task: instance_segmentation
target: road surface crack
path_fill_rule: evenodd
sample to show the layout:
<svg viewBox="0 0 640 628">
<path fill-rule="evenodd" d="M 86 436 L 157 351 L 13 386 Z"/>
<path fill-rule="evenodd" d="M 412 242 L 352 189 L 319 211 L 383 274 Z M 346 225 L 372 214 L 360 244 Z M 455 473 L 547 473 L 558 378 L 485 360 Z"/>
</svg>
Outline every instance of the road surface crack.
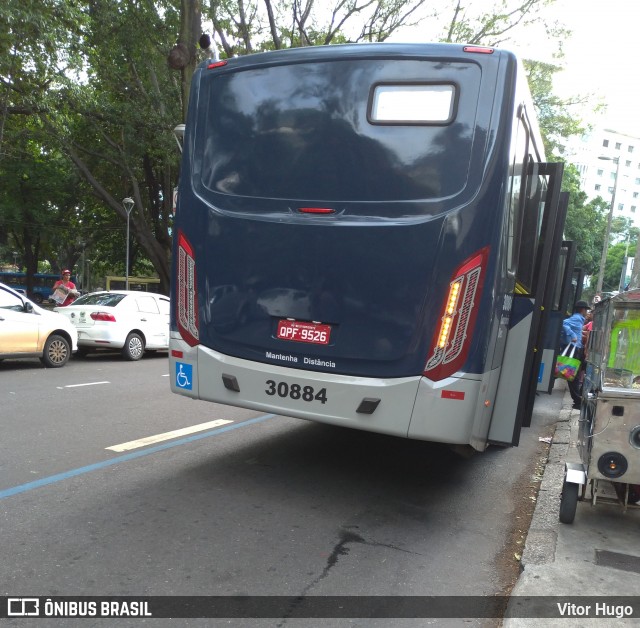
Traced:
<svg viewBox="0 0 640 628">
<path fill-rule="evenodd" d="M 284 615 L 281 622 L 277 624 L 278 628 L 284 626 L 293 613 L 295 609 L 309 592 L 320 582 L 329 575 L 330 572 L 337 563 L 340 556 L 348 555 L 350 550 L 348 544 L 358 544 L 367 545 L 373 547 L 383 547 L 410 554 L 417 555 L 421 555 L 419 553 L 410 551 L 393 545 L 372 541 L 368 541 L 358 534 L 348 529 L 341 529 L 338 542 L 329 556 L 323 571 L 304 588 L 300 595 L 293 599 L 288 610 Z"/>
</svg>

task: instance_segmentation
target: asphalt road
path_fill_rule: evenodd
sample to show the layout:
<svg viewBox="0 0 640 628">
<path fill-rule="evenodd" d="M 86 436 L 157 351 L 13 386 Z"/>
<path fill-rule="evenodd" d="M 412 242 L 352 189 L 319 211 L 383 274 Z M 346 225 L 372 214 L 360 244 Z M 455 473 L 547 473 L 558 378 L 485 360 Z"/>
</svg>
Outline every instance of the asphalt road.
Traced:
<svg viewBox="0 0 640 628">
<path fill-rule="evenodd" d="M 547 434 L 558 413 L 553 397 L 539 396 L 533 426 L 524 431 L 519 448 L 493 449 L 466 459 L 439 445 L 393 438 L 185 399 L 169 392 L 167 354 L 148 355 L 141 362 L 124 362 L 115 354 L 73 360 L 62 369 L 43 369 L 38 361 L 7 361 L 0 363 L 0 523 L 2 534 L 1 588 L 3 595 L 130 595 L 407 596 L 426 595 L 489 596 L 507 593 L 518 574 L 518 556 L 526 531 L 547 446 L 538 439 Z M 283 618 L 270 620 L 180 620 L 181 625 L 321 626 L 499 625 L 499 620 L 298 620 Z M 213 421 L 228 422 L 119 451 L 107 448 Z M 58 620 L 50 625 L 102 625 L 99 620 Z M 155 625 L 175 625 L 175 621 L 149 620 Z M 10 620 L 10 625 L 26 625 L 23 620 Z"/>
</svg>

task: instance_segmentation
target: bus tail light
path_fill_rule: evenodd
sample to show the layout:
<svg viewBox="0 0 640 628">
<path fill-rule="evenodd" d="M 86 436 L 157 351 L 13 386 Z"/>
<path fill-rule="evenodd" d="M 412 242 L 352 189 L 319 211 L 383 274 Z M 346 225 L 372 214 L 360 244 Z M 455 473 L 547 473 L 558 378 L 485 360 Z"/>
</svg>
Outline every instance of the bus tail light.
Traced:
<svg viewBox="0 0 640 628">
<path fill-rule="evenodd" d="M 490 47 L 482 46 L 464 46 L 462 50 L 466 53 L 487 54 L 493 54 L 495 49 Z"/>
<path fill-rule="evenodd" d="M 310 214 L 318 214 L 322 215 L 331 214 L 335 213 L 335 209 L 331 208 L 309 207 L 302 207 L 297 210 L 301 213 Z"/>
<path fill-rule="evenodd" d="M 443 306 L 439 326 L 436 330 L 430 350 L 430 355 L 424 370 L 424 375 L 435 382 L 451 375 L 461 368 L 466 359 L 470 345 L 478 309 L 478 304 L 482 289 L 488 256 L 489 248 L 485 247 L 466 260 L 453 274 L 449 286 L 449 291 Z"/>
<path fill-rule="evenodd" d="M 195 259 L 193 249 L 186 237 L 180 230 L 178 234 L 177 265 L 177 295 L 176 312 L 178 329 L 183 339 L 191 346 L 199 345 L 198 309 Z"/>
</svg>

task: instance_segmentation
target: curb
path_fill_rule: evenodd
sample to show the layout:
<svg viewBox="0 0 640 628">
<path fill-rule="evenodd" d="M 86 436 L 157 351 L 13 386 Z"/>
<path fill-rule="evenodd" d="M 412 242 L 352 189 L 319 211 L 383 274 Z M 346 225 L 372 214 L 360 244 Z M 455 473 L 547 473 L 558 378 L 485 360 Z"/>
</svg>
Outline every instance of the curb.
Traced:
<svg viewBox="0 0 640 628">
<path fill-rule="evenodd" d="M 579 412 L 573 410 L 569 392 L 565 390 L 541 482 L 536 505 L 525 542 L 520 565 L 522 571 L 510 594 L 510 599 L 501 628 L 582 628 L 593 625 L 599 628 L 618 628 L 622 626 L 637 626 L 640 609 L 640 558 L 637 541 L 640 530 L 640 511 L 623 511 L 616 504 L 599 504 L 597 508 L 588 501 L 578 505 L 576 521 L 570 525 L 560 523 L 559 514 L 565 462 L 579 461 L 577 447 Z M 602 608 L 621 604 L 632 611 L 622 615 L 612 614 Z"/>
<path fill-rule="evenodd" d="M 559 522 L 560 497 L 564 476 L 564 467 L 571 442 L 571 404 L 565 400 L 569 395 L 568 389 L 563 400 L 563 405 L 558 418 L 539 490 L 537 502 L 527 536 L 521 560 L 521 572 L 529 565 L 541 565 L 554 562 Z"/>
</svg>

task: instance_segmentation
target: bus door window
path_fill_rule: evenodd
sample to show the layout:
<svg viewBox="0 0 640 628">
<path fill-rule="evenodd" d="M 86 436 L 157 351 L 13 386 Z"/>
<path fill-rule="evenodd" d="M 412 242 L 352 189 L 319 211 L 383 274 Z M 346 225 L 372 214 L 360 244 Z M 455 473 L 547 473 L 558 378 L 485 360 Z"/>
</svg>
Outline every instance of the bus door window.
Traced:
<svg viewBox="0 0 640 628">
<path fill-rule="evenodd" d="M 547 181 L 545 177 L 538 175 L 538 163 L 530 155 L 526 191 L 523 205 L 524 209 L 522 224 L 522 233 L 520 253 L 518 261 L 517 278 L 518 284 L 524 293 L 531 294 L 536 284 L 536 276 L 540 254 L 542 225 L 544 213 L 544 200 L 547 188 Z"/>
<path fill-rule="evenodd" d="M 508 270 L 512 277 L 516 272 L 521 242 L 524 189 L 526 177 L 522 175 L 526 172 L 529 140 L 528 129 L 523 119 L 519 117 L 516 131 L 516 139 L 512 156 L 511 177 L 511 186 L 509 202 L 509 226 L 507 258 Z"/>
</svg>

